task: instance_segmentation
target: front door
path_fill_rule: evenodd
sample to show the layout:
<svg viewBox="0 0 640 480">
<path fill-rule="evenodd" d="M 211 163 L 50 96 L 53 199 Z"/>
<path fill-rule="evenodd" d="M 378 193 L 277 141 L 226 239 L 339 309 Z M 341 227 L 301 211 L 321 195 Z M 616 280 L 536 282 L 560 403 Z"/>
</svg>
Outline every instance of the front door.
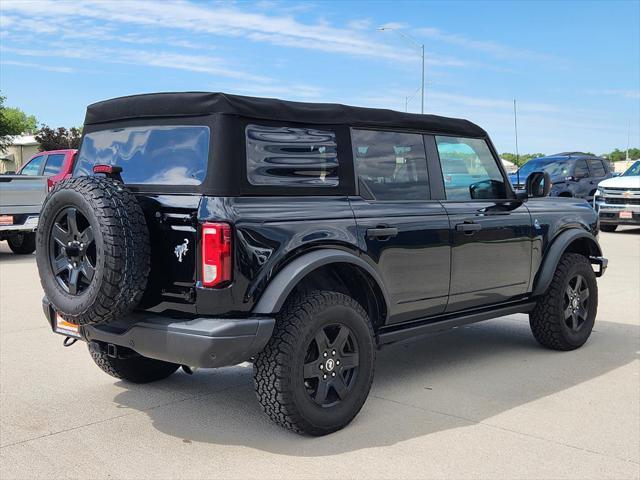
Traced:
<svg viewBox="0 0 640 480">
<path fill-rule="evenodd" d="M 359 184 L 359 195 L 350 199 L 357 226 L 359 243 L 365 257 L 376 269 L 382 277 L 390 302 L 389 323 L 397 323 L 444 312 L 448 296 L 450 273 L 450 254 L 449 221 L 444 207 L 436 200 L 431 200 L 423 136 L 419 134 L 353 129 L 351 133 L 356 171 Z"/>
<path fill-rule="evenodd" d="M 505 302 L 526 293 L 530 276 L 532 248 L 532 230 L 530 214 L 524 202 L 508 197 L 505 177 L 485 139 L 461 138 L 436 135 L 435 140 L 442 169 L 446 198 L 441 202 L 449 215 L 452 242 L 451 283 L 447 312 Z"/>
</svg>

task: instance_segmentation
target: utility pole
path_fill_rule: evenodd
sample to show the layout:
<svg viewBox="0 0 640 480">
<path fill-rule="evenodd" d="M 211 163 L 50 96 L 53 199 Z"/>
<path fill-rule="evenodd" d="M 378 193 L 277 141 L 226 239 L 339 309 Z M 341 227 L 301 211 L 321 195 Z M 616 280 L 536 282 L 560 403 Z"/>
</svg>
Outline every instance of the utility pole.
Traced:
<svg viewBox="0 0 640 480">
<path fill-rule="evenodd" d="M 379 27 L 378 30 L 381 31 L 389 30 L 390 31 L 394 31 L 398 34 L 406 39 L 421 50 L 422 65 L 421 80 L 421 113 L 424 114 L 425 98 L 425 45 L 418 42 L 415 38 L 401 30 L 391 27 Z"/>
<path fill-rule="evenodd" d="M 516 158 L 516 162 L 519 170 L 520 167 L 519 162 L 518 138 L 517 115 L 516 99 L 513 100 L 514 117 L 515 139 Z"/>
</svg>

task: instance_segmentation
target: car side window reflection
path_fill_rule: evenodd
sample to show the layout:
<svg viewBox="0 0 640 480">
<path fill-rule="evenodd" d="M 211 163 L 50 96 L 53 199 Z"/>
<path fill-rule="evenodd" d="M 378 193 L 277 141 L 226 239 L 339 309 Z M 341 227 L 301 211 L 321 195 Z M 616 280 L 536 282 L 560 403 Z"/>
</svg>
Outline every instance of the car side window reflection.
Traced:
<svg viewBox="0 0 640 480">
<path fill-rule="evenodd" d="M 506 198 L 506 190 L 504 178 L 485 140 L 481 139 L 452 137 L 446 136 L 435 136 L 442 170 L 446 196 L 447 200 L 502 199 Z"/>
</svg>

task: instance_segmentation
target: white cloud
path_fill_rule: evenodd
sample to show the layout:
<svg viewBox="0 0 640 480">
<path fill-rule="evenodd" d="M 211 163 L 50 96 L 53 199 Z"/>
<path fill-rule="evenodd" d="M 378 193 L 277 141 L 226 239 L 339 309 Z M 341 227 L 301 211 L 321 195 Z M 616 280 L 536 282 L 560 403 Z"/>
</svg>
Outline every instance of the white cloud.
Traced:
<svg viewBox="0 0 640 480">
<path fill-rule="evenodd" d="M 61 66 L 53 66 L 36 63 L 18 61 L 10 60 L 1 60 L 0 64 L 4 65 L 17 66 L 31 68 L 35 68 L 46 71 L 62 73 L 72 73 L 75 71 L 73 68 Z"/>
<path fill-rule="evenodd" d="M 23 15 L 40 20 L 58 20 L 62 18 L 89 18 L 96 21 L 135 24 L 149 27 L 185 30 L 194 33 L 204 33 L 224 36 L 241 37 L 282 46 L 407 62 L 412 61 L 409 49 L 393 47 L 376 40 L 373 32 L 369 35 L 357 28 L 338 28 L 323 22 L 303 23 L 290 16 L 279 16 L 240 10 L 228 4 L 207 4 L 178 1 L 153 2 L 137 0 L 124 0 L 116 2 L 93 0 L 78 2 L 43 0 L 3 0 L 3 10 L 14 15 Z M 434 63 L 455 66 L 465 66 L 463 60 L 433 55 L 429 60 Z"/>
<path fill-rule="evenodd" d="M 461 35 L 448 33 L 436 28 L 422 28 L 415 30 L 416 34 L 433 40 L 455 45 L 474 50 L 481 51 L 495 57 L 500 58 L 527 59 L 541 61 L 550 61 L 555 59 L 552 56 L 525 49 L 516 48 L 495 42 L 472 39 Z"/>
<path fill-rule="evenodd" d="M 591 89 L 589 90 L 585 90 L 586 94 L 598 96 L 616 96 L 631 99 L 640 99 L 640 90 L 624 89 L 601 89 L 597 90 Z"/>
</svg>

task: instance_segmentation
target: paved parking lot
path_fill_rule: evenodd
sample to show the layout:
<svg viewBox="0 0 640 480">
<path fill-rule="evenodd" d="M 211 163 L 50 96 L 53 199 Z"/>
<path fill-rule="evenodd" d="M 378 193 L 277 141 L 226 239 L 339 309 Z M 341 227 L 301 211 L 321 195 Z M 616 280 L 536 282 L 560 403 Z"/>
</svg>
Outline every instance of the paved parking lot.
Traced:
<svg viewBox="0 0 640 480">
<path fill-rule="evenodd" d="M 384 349 L 379 353 L 376 376 L 369 400 L 351 426 L 336 434 L 316 439 L 304 438 L 275 427 L 261 413 L 253 393 L 250 367 L 245 365 L 187 375 L 181 372 L 164 381 L 142 386 L 126 384 L 103 374 L 91 361 L 83 343 L 63 349 L 61 336 L 51 334 L 43 319 L 40 304 L 41 292 L 34 258 L 11 255 L 5 243 L 0 243 L 0 473 L 2 480 L 17 478 L 454 478 L 640 478 L 640 229 L 625 228 L 614 234 L 601 233 L 601 243 L 611 266 L 600 282 L 600 306 L 594 333 L 583 349 L 565 354 L 540 348 L 530 334 L 526 315 L 514 315 Z"/>
</svg>

